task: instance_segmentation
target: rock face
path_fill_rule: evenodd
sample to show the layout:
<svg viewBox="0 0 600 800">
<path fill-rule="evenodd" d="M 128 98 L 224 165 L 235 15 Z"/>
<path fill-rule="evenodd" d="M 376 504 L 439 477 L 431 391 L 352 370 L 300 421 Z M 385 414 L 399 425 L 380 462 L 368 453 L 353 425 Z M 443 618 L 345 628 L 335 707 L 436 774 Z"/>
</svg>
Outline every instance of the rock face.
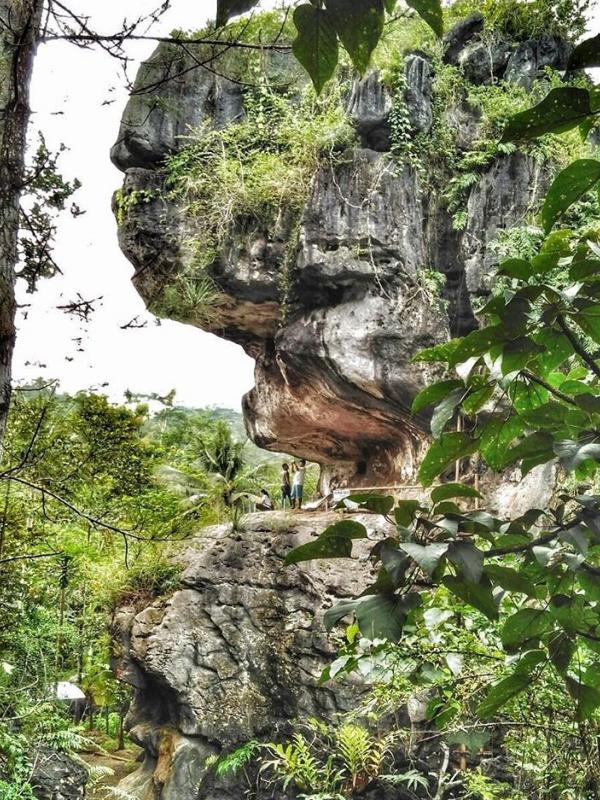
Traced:
<svg viewBox="0 0 600 800">
<path fill-rule="evenodd" d="M 427 418 L 413 419 L 409 411 L 413 397 L 432 375 L 410 360 L 418 350 L 477 327 L 472 301 L 489 290 L 496 258 L 492 245 L 502 229 L 520 223 L 545 187 L 545 174 L 538 162 L 518 152 L 496 157 L 467 191 L 463 204 L 469 218 L 463 230 L 456 230 L 442 192 L 452 175 L 444 175 L 435 160 L 416 169 L 391 154 L 394 100 L 389 88 L 373 73 L 347 87 L 347 111 L 356 131 L 357 145 L 339 164 L 316 170 L 298 226 L 283 214 L 272 230 L 250 231 L 235 223 L 207 273 L 219 291 L 219 313 L 206 320 L 183 306 L 168 313 L 178 320 L 194 324 L 241 344 L 256 361 L 256 386 L 242 402 L 249 434 L 260 446 L 317 461 L 323 465 L 323 489 L 333 485 L 369 486 L 412 482 L 426 438 Z M 203 220 L 189 214 L 185 203 L 164 198 L 161 166 L 165 156 L 179 151 L 190 127 L 222 128 L 244 117 L 244 97 L 237 83 L 194 65 L 194 46 L 161 45 L 140 71 L 111 158 L 125 174 L 123 197 L 144 200 L 130 203 L 118 226 L 121 247 L 135 268 L 134 283 L 150 307 L 191 263 L 185 243 L 202 236 Z M 475 14 L 456 27 L 445 39 L 445 61 L 459 66 L 470 80 L 481 84 L 500 77 L 528 85 L 544 66 L 564 67 L 566 44 L 546 37 L 535 42 L 490 44 L 482 39 L 483 18 Z M 404 104 L 409 136 L 427 135 L 434 121 L 433 67 L 427 57 L 416 52 L 405 59 Z M 458 96 L 444 113 L 460 151 L 469 149 L 477 136 L 479 113 Z M 305 81 L 292 59 L 280 52 L 268 64 L 270 79 L 285 89 Z M 446 281 L 440 297 L 426 287 L 428 274 L 441 273 Z M 287 296 L 282 296 L 282 269 L 292 247 Z"/>
<path fill-rule="evenodd" d="M 85 789 L 88 779 L 88 773 L 83 766 L 64 753 L 58 752 L 49 748 L 40 748 L 35 754 L 30 782 L 36 798 L 40 800 L 82 800 L 85 796 Z"/>
<path fill-rule="evenodd" d="M 133 607 L 119 609 L 112 626 L 117 643 L 116 675 L 135 688 L 135 697 L 127 722 L 132 739 L 144 748 L 146 756 L 141 768 L 122 782 L 121 788 L 140 800 L 237 800 L 241 795 L 239 780 L 230 784 L 215 782 L 214 773 L 205 766 L 206 758 L 257 737 L 268 739 L 284 732 L 293 718 L 335 719 L 336 713 L 351 709 L 360 692 L 360 686 L 317 687 L 318 678 L 334 652 L 323 629 L 322 614 L 331 601 L 360 591 L 365 568 L 357 563 L 354 578 L 348 562 L 322 561 L 284 569 L 282 560 L 290 548 L 309 540 L 337 518 L 334 514 L 295 518 L 282 512 L 251 515 L 243 520 L 243 532 L 233 532 L 229 524 L 205 529 L 180 557 L 185 566 L 181 590 L 137 613 Z M 384 525 L 371 516 L 359 518 L 376 538 L 386 535 Z"/>
</svg>

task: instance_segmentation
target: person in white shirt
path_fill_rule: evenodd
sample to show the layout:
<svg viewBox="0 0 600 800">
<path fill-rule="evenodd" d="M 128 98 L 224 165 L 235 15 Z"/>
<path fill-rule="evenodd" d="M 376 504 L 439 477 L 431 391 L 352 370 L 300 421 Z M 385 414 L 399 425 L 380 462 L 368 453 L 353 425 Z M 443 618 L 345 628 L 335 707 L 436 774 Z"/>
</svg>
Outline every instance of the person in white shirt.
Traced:
<svg viewBox="0 0 600 800">
<path fill-rule="evenodd" d="M 299 509 L 301 508 L 303 499 L 303 490 L 306 465 L 306 461 L 303 459 L 292 462 L 292 469 L 293 475 L 291 495 L 291 507 Z"/>
</svg>

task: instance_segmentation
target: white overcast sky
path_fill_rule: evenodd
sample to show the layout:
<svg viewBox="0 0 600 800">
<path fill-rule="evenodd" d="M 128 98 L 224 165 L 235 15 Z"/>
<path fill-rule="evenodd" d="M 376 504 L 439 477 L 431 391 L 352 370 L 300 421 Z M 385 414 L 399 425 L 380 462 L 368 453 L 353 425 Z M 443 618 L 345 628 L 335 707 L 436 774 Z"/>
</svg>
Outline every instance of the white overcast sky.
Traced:
<svg viewBox="0 0 600 800">
<path fill-rule="evenodd" d="M 115 222 L 110 209 L 111 194 L 120 186 L 123 177 L 109 161 L 109 149 L 115 139 L 127 94 L 117 63 L 101 51 L 82 50 L 69 44 L 52 42 L 41 47 L 36 58 L 32 88 L 32 140 L 40 129 L 51 147 L 63 143 L 69 148 L 59 163 L 66 178 L 77 176 L 83 185 L 74 199 L 86 213 L 74 220 L 67 213 L 60 219 L 55 257 L 65 274 L 43 282 L 34 296 L 22 295 L 20 301 L 33 303 L 19 323 L 13 375 L 17 381 L 28 381 L 40 376 L 59 379 L 63 390 L 71 392 L 100 386 L 115 401 L 122 400 L 124 390 L 164 394 L 175 388 L 177 403 L 196 406 L 221 405 L 239 409 L 242 395 L 253 386 L 253 362 L 238 346 L 188 326 L 166 320 L 157 325 L 130 283 L 132 268 L 118 248 Z M 119 29 L 124 15 L 131 19 L 155 8 L 160 0 L 70 0 L 71 8 L 92 18 L 94 29 L 109 32 Z M 153 32 L 166 33 L 175 28 L 196 29 L 215 13 L 215 0 L 172 0 L 172 7 Z M 88 299 L 103 296 L 90 323 L 84 326 L 55 308 L 79 294 Z M 130 56 L 141 59 L 150 55 L 152 43 L 137 43 L 129 48 Z M 148 323 L 144 329 L 124 331 L 119 327 L 136 316 Z M 596 32 L 598 11 L 590 27 Z"/>
<path fill-rule="evenodd" d="M 77 176 L 83 185 L 73 199 L 87 213 L 74 219 L 67 213 L 60 218 L 55 257 L 64 274 L 41 282 L 35 296 L 20 294 L 20 302 L 33 303 L 19 323 L 14 366 L 15 381 L 28 381 L 39 376 L 60 379 L 62 389 L 70 392 L 109 384 L 101 389 L 116 401 L 122 400 L 124 390 L 165 393 L 175 387 L 177 403 L 196 406 L 217 405 L 239 408 L 242 395 L 253 386 L 253 362 L 238 346 L 191 327 L 165 320 L 158 327 L 129 281 L 133 270 L 118 248 L 115 223 L 110 207 L 112 193 L 122 184 L 122 174 L 109 162 L 109 149 L 115 139 L 127 94 L 118 64 L 102 52 L 83 50 L 66 43 L 56 42 L 41 46 L 35 62 L 31 99 L 32 108 L 31 139 L 41 129 L 50 147 L 64 143 L 69 149 L 58 162 L 65 177 Z M 160 0 L 70 0 L 70 7 L 90 16 L 96 29 L 107 32 L 118 30 L 125 14 L 132 19 L 157 7 Z M 199 28 L 215 11 L 215 0 L 172 0 L 172 8 L 153 31 L 164 34 L 175 28 Z M 104 298 L 89 324 L 83 325 L 55 308 L 79 294 L 86 298 Z M 129 48 L 131 56 L 140 59 L 148 56 L 154 46 L 146 41 Z M 119 328 L 135 316 L 148 320 L 147 328 L 123 331 Z M 78 351 L 81 336 L 83 352 Z"/>
</svg>

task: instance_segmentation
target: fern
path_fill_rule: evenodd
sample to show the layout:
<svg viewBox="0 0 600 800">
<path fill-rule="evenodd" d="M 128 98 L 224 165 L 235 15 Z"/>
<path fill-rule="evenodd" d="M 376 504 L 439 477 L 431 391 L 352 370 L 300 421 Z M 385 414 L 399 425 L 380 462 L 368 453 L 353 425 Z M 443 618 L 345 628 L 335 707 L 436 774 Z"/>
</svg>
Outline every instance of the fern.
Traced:
<svg viewBox="0 0 600 800">
<path fill-rule="evenodd" d="M 256 740 L 250 740 L 229 754 L 216 758 L 207 759 L 207 766 L 214 766 L 217 777 L 223 777 L 236 774 L 246 766 L 252 759 L 260 748 L 261 744 Z"/>
</svg>

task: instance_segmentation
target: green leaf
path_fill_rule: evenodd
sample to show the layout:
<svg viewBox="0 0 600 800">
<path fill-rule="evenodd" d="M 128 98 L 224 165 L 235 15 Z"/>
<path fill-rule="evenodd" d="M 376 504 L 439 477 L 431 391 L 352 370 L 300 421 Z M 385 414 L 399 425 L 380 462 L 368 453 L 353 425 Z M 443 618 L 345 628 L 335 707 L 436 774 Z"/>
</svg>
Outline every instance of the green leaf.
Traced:
<svg viewBox="0 0 600 800">
<path fill-rule="evenodd" d="M 375 513 L 385 516 L 388 514 L 394 505 L 394 497 L 368 493 L 356 493 L 349 496 L 346 500 L 357 503 Z"/>
<path fill-rule="evenodd" d="M 402 550 L 388 541 L 383 541 L 377 552 L 380 559 L 391 580 L 396 588 L 404 585 L 406 571 L 412 562 L 409 556 Z"/>
<path fill-rule="evenodd" d="M 414 543 L 401 543 L 400 548 L 417 563 L 422 570 L 431 576 L 448 549 L 448 543 L 441 543 L 433 543 L 425 546 Z"/>
<path fill-rule="evenodd" d="M 593 159 L 580 159 L 571 163 L 556 176 L 547 193 L 542 210 L 542 221 L 545 232 L 549 233 L 557 219 L 575 202 L 594 187 L 600 180 L 600 161 Z"/>
<path fill-rule="evenodd" d="M 293 53 L 302 66 L 306 69 L 312 80 L 317 94 L 320 94 L 324 86 L 334 74 L 338 61 L 339 52 L 337 34 L 331 22 L 330 16 L 328 11 L 309 4 L 300 5 L 295 11 L 293 19 L 298 34 L 293 43 Z"/>
<path fill-rule="evenodd" d="M 451 392 L 459 388 L 464 388 L 464 383 L 459 380 L 444 380 L 430 385 L 424 389 L 417 395 L 413 401 L 411 409 L 412 413 L 416 414 L 429 405 L 437 403 L 445 397 Z"/>
<path fill-rule="evenodd" d="M 508 446 L 524 431 L 524 421 L 519 417 L 513 416 L 506 420 L 492 418 L 483 428 L 479 442 L 480 451 L 487 464 L 493 469 L 501 469 L 504 463 Z"/>
<path fill-rule="evenodd" d="M 576 704 L 576 720 L 579 722 L 589 719 L 600 705 L 600 691 L 590 686 L 580 683 L 567 675 L 565 681 L 569 692 Z"/>
<path fill-rule="evenodd" d="M 572 129 L 585 120 L 592 112 L 588 90 L 572 87 L 560 87 L 554 89 L 537 105 L 532 108 L 515 115 L 510 119 L 504 131 L 501 142 L 531 140 L 547 133 L 561 133 Z"/>
<path fill-rule="evenodd" d="M 492 384 L 472 392 L 463 400 L 462 405 L 463 412 L 468 415 L 473 415 L 480 411 L 483 406 L 488 402 L 494 393 L 494 385 Z"/>
<path fill-rule="evenodd" d="M 385 639 L 391 641 L 396 641 L 400 639 L 407 616 L 412 610 L 421 604 L 421 596 L 416 593 L 409 593 L 405 595 L 396 595 L 392 596 L 376 595 L 360 599 L 356 606 L 355 615 L 361 634 L 369 639 Z"/>
<path fill-rule="evenodd" d="M 516 258 L 511 258 L 502 262 L 497 273 L 522 280 L 528 280 L 533 272 L 531 264 L 527 260 Z"/>
<path fill-rule="evenodd" d="M 248 11 L 258 4 L 259 0 L 217 0 L 217 13 L 216 22 L 219 27 L 226 25 L 230 18 Z"/>
<path fill-rule="evenodd" d="M 447 553 L 447 557 L 458 569 L 461 575 L 469 581 L 478 585 L 483 573 L 483 552 L 474 546 L 471 542 L 465 541 L 458 541 L 450 543 Z"/>
<path fill-rule="evenodd" d="M 479 356 L 488 352 L 493 345 L 504 341 L 505 337 L 505 329 L 503 325 L 495 325 L 474 331 L 462 338 L 457 340 L 457 345 L 451 354 L 448 360 L 449 366 L 452 367 L 464 362 L 473 357 Z"/>
<path fill-rule="evenodd" d="M 431 502 L 436 505 L 440 502 L 449 498 L 465 497 L 470 498 L 482 498 L 481 494 L 472 487 L 461 483 L 456 483 L 452 482 L 443 484 L 434 488 L 431 493 Z"/>
<path fill-rule="evenodd" d="M 477 441 L 472 439 L 465 433 L 456 432 L 443 434 L 439 439 L 431 445 L 421 464 L 419 472 L 419 479 L 424 486 L 430 486 L 434 479 L 458 459 L 474 453 L 477 448 Z"/>
<path fill-rule="evenodd" d="M 498 619 L 498 609 L 491 590 L 491 585 L 487 579 L 480 583 L 476 583 L 463 579 L 447 575 L 442 579 L 442 583 L 457 597 L 465 603 L 477 609 L 490 619 L 494 620 Z"/>
<path fill-rule="evenodd" d="M 572 280 L 577 281 L 583 280 L 589 277 L 596 278 L 600 278 L 600 260 L 596 259 L 586 259 L 574 262 L 569 270 L 569 276 Z"/>
<path fill-rule="evenodd" d="M 576 642 L 563 631 L 557 631 L 551 635 L 548 641 L 548 649 L 551 662 L 559 674 L 564 675 L 567 671 L 573 655 L 576 649 Z"/>
<path fill-rule="evenodd" d="M 448 422 L 451 420 L 465 393 L 464 386 L 454 390 L 436 406 L 431 419 L 431 432 L 433 437 L 437 439 L 441 436 Z"/>
<path fill-rule="evenodd" d="M 573 50 L 570 56 L 568 63 L 567 71 L 569 71 L 600 66 L 600 34 L 586 39 L 578 44 Z"/>
<path fill-rule="evenodd" d="M 329 631 L 339 621 L 350 614 L 354 615 L 362 635 L 370 639 L 385 639 L 396 642 L 400 637 L 408 614 L 422 603 L 419 593 L 408 593 L 404 595 L 369 595 L 353 600 L 342 601 L 327 611 L 324 616 L 324 624 Z"/>
<path fill-rule="evenodd" d="M 417 500 L 400 500 L 397 503 L 394 513 L 395 520 L 398 525 L 405 528 L 409 526 L 413 521 L 417 512 L 420 508 L 420 502 Z"/>
<path fill-rule="evenodd" d="M 524 475 L 535 466 L 552 460 L 555 456 L 553 447 L 554 443 L 552 436 L 546 433 L 536 432 L 528 436 L 516 446 L 509 449 L 502 464 L 506 466 L 516 461 L 522 461 L 521 468 Z"/>
<path fill-rule="evenodd" d="M 443 35 L 444 31 L 443 14 L 441 0 L 406 0 L 407 5 L 415 10 L 424 21 L 429 25 L 440 39 Z"/>
<path fill-rule="evenodd" d="M 591 305 L 580 309 L 573 320 L 583 329 L 585 333 L 593 339 L 596 343 L 600 344 L 600 305 Z"/>
<path fill-rule="evenodd" d="M 359 74 L 364 75 L 369 65 L 371 56 L 379 41 L 384 28 L 385 14 L 383 0 L 331 0 L 327 0 L 327 7 L 332 24 Z"/>
<path fill-rule="evenodd" d="M 504 346 L 502 353 L 502 374 L 506 375 L 512 372 L 519 371 L 524 368 L 533 357 L 544 352 L 543 347 L 535 343 L 533 340 L 526 337 L 520 337 L 520 338 L 510 341 Z"/>
<path fill-rule="evenodd" d="M 507 652 L 513 653 L 521 649 L 523 645 L 532 639 L 536 639 L 548 630 L 554 623 L 552 615 L 543 609 L 529 608 L 523 608 L 508 618 L 505 623 L 501 632 L 502 644 Z"/>
<path fill-rule="evenodd" d="M 353 520 L 344 520 L 330 526 L 315 540 L 299 546 L 290 551 L 285 558 L 284 565 L 288 566 L 313 559 L 350 557 L 352 552 L 352 541 L 356 539 L 362 539 L 367 537 L 367 532 L 364 526 Z"/>
<path fill-rule="evenodd" d="M 477 715 L 484 720 L 491 719 L 501 707 L 527 688 L 531 683 L 531 674 L 534 668 L 542 662 L 545 657 L 542 651 L 536 650 L 528 653 L 519 661 L 512 674 L 491 687 L 482 703 L 477 707 Z"/>
<path fill-rule="evenodd" d="M 496 584 L 503 588 L 504 590 L 523 594 L 529 597 L 536 597 L 536 588 L 529 579 L 512 568 L 493 564 L 485 565 L 484 571 L 491 579 Z"/>
</svg>

